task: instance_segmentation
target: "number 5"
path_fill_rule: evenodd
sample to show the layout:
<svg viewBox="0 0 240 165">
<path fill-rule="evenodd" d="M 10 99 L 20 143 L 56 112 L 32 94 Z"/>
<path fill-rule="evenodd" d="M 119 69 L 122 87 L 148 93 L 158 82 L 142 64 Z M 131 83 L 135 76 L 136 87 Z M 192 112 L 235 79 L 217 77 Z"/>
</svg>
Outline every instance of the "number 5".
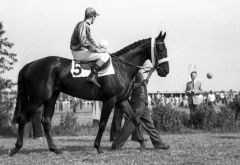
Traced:
<svg viewBox="0 0 240 165">
<path fill-rule="evenodd" d="M 76 76 L 80 75 L 82 70 L 81 69 L 80 65 L 75 62 L 74 63 L 74 73 L 73 71 L 74 76 Z"/>
</svg>

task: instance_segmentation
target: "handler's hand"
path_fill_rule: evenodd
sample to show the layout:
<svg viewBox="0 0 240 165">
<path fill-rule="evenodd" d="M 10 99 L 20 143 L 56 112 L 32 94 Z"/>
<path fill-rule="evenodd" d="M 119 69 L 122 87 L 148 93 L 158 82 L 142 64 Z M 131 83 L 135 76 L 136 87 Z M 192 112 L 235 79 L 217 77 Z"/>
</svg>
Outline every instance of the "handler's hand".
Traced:
<svg viewBox="0 0 240 165">
<path fill-rule="evenodd" d="M 148 83 L 148 80 L 146 79 L 145 79 L 141 82 L 145 85 L 149 84 Z"/>
</svg>

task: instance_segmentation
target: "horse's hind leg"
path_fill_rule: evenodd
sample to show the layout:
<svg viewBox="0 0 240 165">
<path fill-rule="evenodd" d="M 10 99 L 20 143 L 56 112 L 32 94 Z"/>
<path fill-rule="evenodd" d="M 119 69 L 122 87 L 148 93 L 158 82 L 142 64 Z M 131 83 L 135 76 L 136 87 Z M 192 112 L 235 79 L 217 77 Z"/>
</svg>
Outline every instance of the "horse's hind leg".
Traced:
<svg viewBox="0 0 240 165">
<path fill-rule="evenodd" d="M 46 102 L 44 104 L 44 109 L 43 114 L 42 123 L 44 130 L 47 141 L 48 142 L 49 150 L 57 154 L 61 153 L 61 151 L 57 149 L 56 145 L 54 143 L 51 133 L 51 120 L 54 113 L 55 105 L 57 98 L 59 94 L 59 92 L 55 92 L 51 98 Z"/>
<path fill-rule="evenodd" d="M 22 148 L 23 144 L 24 128 L 27 121 L 29 121 L 29 120 L 36 111 L 41 105 L 41 104 L 30 102 L 29 102 L 24 112 L 21 112 L 26 114 L 24 114 L 27 119 L 23 120 L 21 120 L 18 126 L 18 133 L 17 140 L 15 146 L 15 148 L 14 148 L 9 151 L 9 155 L 12 156 L 15 154 Z"/>
<path fill-rule="evenodd" d="M 17 141 L 15 145 L 15 148 L 14 148 L 10 150 L 9 151 L 9 156 L 13 156 L 15 154 L 22 148 L 23 144 L 24 129 L 24 127 L 26 123 L 24 122 L 20 123 L 19 122 L 18 129 L 18 134 Z"/>
</svg>

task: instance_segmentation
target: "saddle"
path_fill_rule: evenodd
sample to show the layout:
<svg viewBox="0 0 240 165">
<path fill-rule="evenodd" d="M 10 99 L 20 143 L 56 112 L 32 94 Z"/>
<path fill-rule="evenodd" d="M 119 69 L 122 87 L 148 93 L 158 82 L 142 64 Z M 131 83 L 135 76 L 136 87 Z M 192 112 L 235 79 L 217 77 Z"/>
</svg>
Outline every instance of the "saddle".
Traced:
<svg viewBox="0 0 240 165">
<path fill-rule="evenodd" d="M 74 61 L 78 64 L 80 64 L 81 68 L 87 70 L 91 70 L 91 69 L 96 62 L 97 61 L 83 61 L 75 60 L 74 58 Z M 100 71 L 104 70 L 109 67 L 110 63 L 110 58 L 100 69 Z"/>
</svg>

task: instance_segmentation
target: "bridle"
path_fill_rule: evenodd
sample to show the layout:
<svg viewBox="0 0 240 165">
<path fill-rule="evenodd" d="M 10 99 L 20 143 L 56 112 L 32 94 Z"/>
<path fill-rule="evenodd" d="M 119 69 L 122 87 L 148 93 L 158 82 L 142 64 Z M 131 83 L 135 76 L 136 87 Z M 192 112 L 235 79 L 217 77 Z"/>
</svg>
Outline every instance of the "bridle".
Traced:
<svg viewBox="0 0 240 165">
<path fill-rule="evenodd" d="M 154 45 L 163 44 L 165 43 L 162 41 L 155 43 L 155 39 L 153 36 L 151 39 L 151 59 L 153 67 L 153 68 L 157 68 L 157 65 L 160 64 L 164 63 L 169 61 L 169 58 L 167 57 L 161 58 L 163 59 L 158 59 L 158 56 L 155 56 L 156 50 L 155 52 L 156 46 Z M 154 58 L 157 57 L 157 59 Z"/>
<path fill-rule="evenodd" d="M 144 73 L 148 73 L 148 75 L 146 79 L 148 80 L 153 72 L 154 72 L 157 67 L 158 69 L 158 65 L 160 65 L 161 64 L 169 61 L 169 58 L 167 57 L 161 58 L 163 59 L 158 59 L 158 58 L 159 57 L 154 55 L 157 51 L 156 50 L 156 46 L 154 45 L 163 44 L 165 43 L 163 41 L 155 43 L 155 37 L 152 37 L 151 40 L 151 59 L 153 67 L 148 67 L 148 69 L 145 68 L 145 67 L 134 64 L 123 59 L 119 57 L 112 54 L 110 55 L 113 57 L 115 57 L 121 61 L 131 66 L 135 67 L 139 69 L 143 69 L 144 71 Z M 157 58 L 155 58 L 156 57 L 157 57 Z"/>
</svg>

